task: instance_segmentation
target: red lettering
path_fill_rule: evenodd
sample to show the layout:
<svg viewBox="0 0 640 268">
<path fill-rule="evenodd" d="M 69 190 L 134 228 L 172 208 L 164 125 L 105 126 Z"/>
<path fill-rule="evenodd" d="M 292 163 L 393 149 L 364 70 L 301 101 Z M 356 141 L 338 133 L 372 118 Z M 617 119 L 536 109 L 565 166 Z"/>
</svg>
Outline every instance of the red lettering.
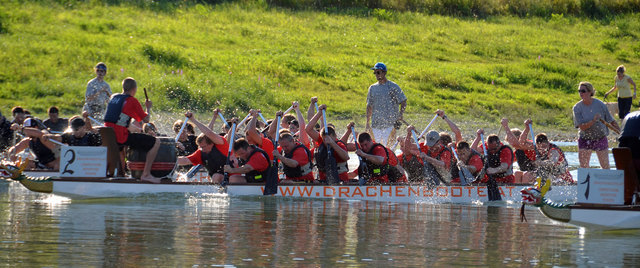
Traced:
<svg viewBox="0 0 640 268">
<path fill-rule="evenodd" d="M 443 186 L 441 186 L 437 188 L 436 191 L 437 196 L 445 197 L 448 196 L 448 188 Z M 444 194 L 440 194 L 441 190 L 440 192 L 441 189 L 444 190 Z"/>
<path fill-rule="evenodd" d="M 353 192 L 352 197 L 356 197 L 354 196 L 359 195 L 360 197 L 364 197 L 364 196 L 360 188 L 361 187 L 354 187 L 354 194 Z"/>
<path fill-rule="evenodd" d="M 454 197 L 461 197 L 462 195 L 462 188 L 458 186 L 453 186 L 455 187 L 451 187 L 451 196 Z M 458 194 L 456 194 L 454 190 L 458 190 Z"/>
<path fill-rule="evenodd" d="M 512 189 L 516 188 L 514 187 L 516 186 L 506 186 L 506 187 L 509 191 L 509 197 L 513 196 L 512 195 Z"/>
<path fill-rule="evenodd" d="M 384 190 L 384 186 L 380 186 L 380 196 L 382 196 L 385 194 L 383 193 L 388 193 L 389 195 L 390 196 L 391 196 L 392 190 L 390 186 L 386 188 L 389 190 Z"/>
<path fill-rule="evenodd" d="M 313 190 L 313 186 L 307 187 L 302 187 L 302 191 L 299 185 L 298 187 L 298 191 L 302 197 L 307 196 L 307 197 L 311 196 L 311 194 Z"/>
<path fill-rule="evenodd" d="M 488 195 L 485 192 L 486 187 L 482 187 L 478 186 L 477 188 L 476 186 L 478 196 L 481 197 L 485 197 Z"/>
<path fill-rule="evenodd" d="M 420 193 L 420 188 L 419 186 L 414 188 L 414 187 L 409 186 L 411 187 L 408 187 L 408 194 L 410 197 L 413 192 L 415 195 L 416 196 L 420 196 L 419 191 Z"/>
<path fill-rule="evenodd" d="M 424 188 L 423 189 L 423 196 L 427 197 L 431 197 L 433 196 L 433 192 L 432 189 L 430 189 L 426 187 Z"/>
<path fill-rule="evenodd" d="M 403 197 L 406 196 L 404 193 L 405 186 L 396 186 L 395 189 L 395 196 L 399 197 Z"/>
<path fill-rule="evenodd" d="M 374 190 L 377 188 L 373 186 L 367 186 L 366 191 L 366 196 L 368 197 L 372 197 L 376 196 L 375 190 L 374 192 L 375 193 L 370 193 L 370 191 L 368 190 L 372 189 Z"/>
<path fill-rule="evenodd" d="M 338 190 L 339 197 L 342 197 L 344 193 L 345 197 L 349 197 L 349 187 L 339 187 Z"/>
<path fill-rule="evenodd" d="M 498 188 L 500 192 L 501 196 L 506 196 L 502 188 L 503 187 L 498 187 Z"/>
<path fill-rule="evenodd" d="M 329 186 L 325 186 L 323 191 L 324 197 L 333 197 L 335 195 L 335 191 L 334 187 Z M 327 193 L 329 189 L 331 190 L 331 194 L 329 194 Z"/>
<path fill-rule="evenodd" d="M 295 192 L 295 188 L 288 186 L 283 186 L 285 187 L 280 187 L 281 191 L 280 191 L 282 196 L 293 196 Z"/>
<path fill-rule="evenodd" d="M 468 197 L 471 197 L 471 190 L 475 188 L 474 186 L 465 186 L 464 188 L 468 190 Z"/>
</svg>

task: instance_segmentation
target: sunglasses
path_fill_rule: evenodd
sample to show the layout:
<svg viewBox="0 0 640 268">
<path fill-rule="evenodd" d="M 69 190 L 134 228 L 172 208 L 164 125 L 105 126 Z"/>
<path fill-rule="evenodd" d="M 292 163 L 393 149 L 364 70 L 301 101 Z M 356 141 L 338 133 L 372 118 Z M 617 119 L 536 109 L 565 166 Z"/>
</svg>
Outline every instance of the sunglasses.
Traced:
<svg viewBox="0 0 640 268">
<path fill-rule="evenodd" d="M 580 93 L 585 93 L 589 91 L 581 89 L 577 91 Z"/>
<path fill-rule="evenodd" d="M 384 71 L 374 71 L 373 73 L 377 75 L 380 74 L 384 73 L 382 72 Z"/>
<path fill-rule="evenodd" d="M 106 70 L 98 69 L 97 72 L 102 73 L 106 73 Z"/>
</svg>

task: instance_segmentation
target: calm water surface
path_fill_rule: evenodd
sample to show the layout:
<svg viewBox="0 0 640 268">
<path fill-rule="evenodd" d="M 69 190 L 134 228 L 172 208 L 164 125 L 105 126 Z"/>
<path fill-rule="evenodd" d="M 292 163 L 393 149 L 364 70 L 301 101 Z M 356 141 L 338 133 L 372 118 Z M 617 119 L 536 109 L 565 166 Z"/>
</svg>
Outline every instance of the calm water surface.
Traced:
<svg viewBox="0 0 640 268">
<path fill-rule="evenodd" d="M 482 204 L 466 205 L 444 204 L 401 204 L 370 202 L 273 198 L 231 198 L 220 195 L 163 195 L 87 201 L 71 201 L 45 194 L 30 193 L 17 183 L 0 182 L 0 265 L 32 267 L 50 266 L 115 267 L 147 266 L 186 267 L 229 265 L 236 266 L 441 266 L 594 266 L 634 266 L 640 264 L 640 231 L 601 232 L 554 222 L 545 218 L 535 209 L 526 209 L 528 223 L 520 223 L 518 204 Z"/>
</svg>

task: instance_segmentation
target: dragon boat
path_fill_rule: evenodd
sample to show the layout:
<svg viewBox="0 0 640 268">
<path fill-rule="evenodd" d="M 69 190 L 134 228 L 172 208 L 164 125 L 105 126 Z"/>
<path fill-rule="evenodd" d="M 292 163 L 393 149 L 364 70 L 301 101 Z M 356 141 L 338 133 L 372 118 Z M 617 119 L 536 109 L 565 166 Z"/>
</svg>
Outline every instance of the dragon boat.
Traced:
<svg viewBox="0 0 640 268">
<path fill-rule="evenodd" d="M 525 205 L 537 207 L 547 217 L 554 220 L 579 226 L 595 229 L 640 229 L 640 200 L 636 200 L 638 196 L 638 180 L 634 166 L 630 163 L 631 153 L 627 148 L 617 148 L 613 149 L 617 170 L 607 170 L 582 168 L 578 170 L 577 203 L 567 203 L 554 198 L 550 193 L 554 192 L 557 187 L 551 188 L 548 180 L 543 184 L 539 178 L 535 187 L 527 187 L 521 190 L 522 200 L 521 220 L 526 220 L 524 209 Z"/>
<path fill-rule="evenodd" d="M 107 198 L 126 197 L 141 195 L 172 193 L 197 194 L 226 194 L 230 196 L 263 196 L 264 185 L 252 184 L 232 184 L 224 186 L 206 181 L 168 181 L 158 184 L 153 184 L 126 177 L 102 178 L 61 177 L 51 172 L 23 172 L 18 168 L 12 166 L 7 169 L 14 171 L 7 178 L 15 183 L 19 183 L 31 191 L 43 193 L 49 193 L 73 199 Z M 447 185 L 433 186 L 413 184 L 405 184 L 361 185 L 355 183 L 338 185 L 310 184 L 298 184 L 278 185 L 277 197 L 320 198 L 391 202 L 402 203 L 417 203 L 421 202 L 436 203 L 453 203 L 468 204 L 488 201 L 488 194 L 486 185 L 482 184 L 466 185 Z M 520 201 L 519 189 L 528 185 L 520 184 L 499 185 L 500 193 L 503 201 L 514 203 Z M 558 200 L 573 200 L 576 196 L 576 186 L 559 186 L 554 188 L 552 197 Z"/>
</svg>

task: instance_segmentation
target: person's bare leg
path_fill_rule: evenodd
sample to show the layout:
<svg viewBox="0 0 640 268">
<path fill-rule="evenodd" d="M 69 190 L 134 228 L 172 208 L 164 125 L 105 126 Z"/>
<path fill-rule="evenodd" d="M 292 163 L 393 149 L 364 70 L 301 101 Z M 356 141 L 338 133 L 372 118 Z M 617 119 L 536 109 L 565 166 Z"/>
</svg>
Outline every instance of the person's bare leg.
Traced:
<svg viewBox="0 0 640 268">
<path fill-rule="evenodd" d="M 606 150 L 596 151 L 596 154 L 598 158 L 600 165 L 602 169 L 610 169 L 609 158 L 608 153 L 608 149 Z"/>
<path fill-rule="evenodd" d="M 224 177 L 224 175 L 219 173 L 214 173 L 211 177 L 212 182 L 215 183 L 221 183 L 223 181 Z"/>
<path fill-rule="evenodd" d="M 241 184 L 246 183 L 246 180 L 244 176 L 240 175 L 232 175 L 234 176 L 230 176 L 229 181 L 230 184 Z"/>
<path fill-rule="evenodd" d="M 154 183 L 160 183 L 161 179 L 159 178 L 154 177 L 150 174 L 152 165 L 155 159 L 160 146 L 160 140 L 156 138 L 155 141 L 154 146 L 147 152 L 144 170 L 141 176 L 141 180 L 144 181 L 148 181 Z"/>
<path fill-rule="evenodd" d="M 589 164 L 592 152 L 591 150 L 581 149 L 579 149 L 579 157 L 580 167 L 583 168 L 589 168 Z"/>
</svg>

